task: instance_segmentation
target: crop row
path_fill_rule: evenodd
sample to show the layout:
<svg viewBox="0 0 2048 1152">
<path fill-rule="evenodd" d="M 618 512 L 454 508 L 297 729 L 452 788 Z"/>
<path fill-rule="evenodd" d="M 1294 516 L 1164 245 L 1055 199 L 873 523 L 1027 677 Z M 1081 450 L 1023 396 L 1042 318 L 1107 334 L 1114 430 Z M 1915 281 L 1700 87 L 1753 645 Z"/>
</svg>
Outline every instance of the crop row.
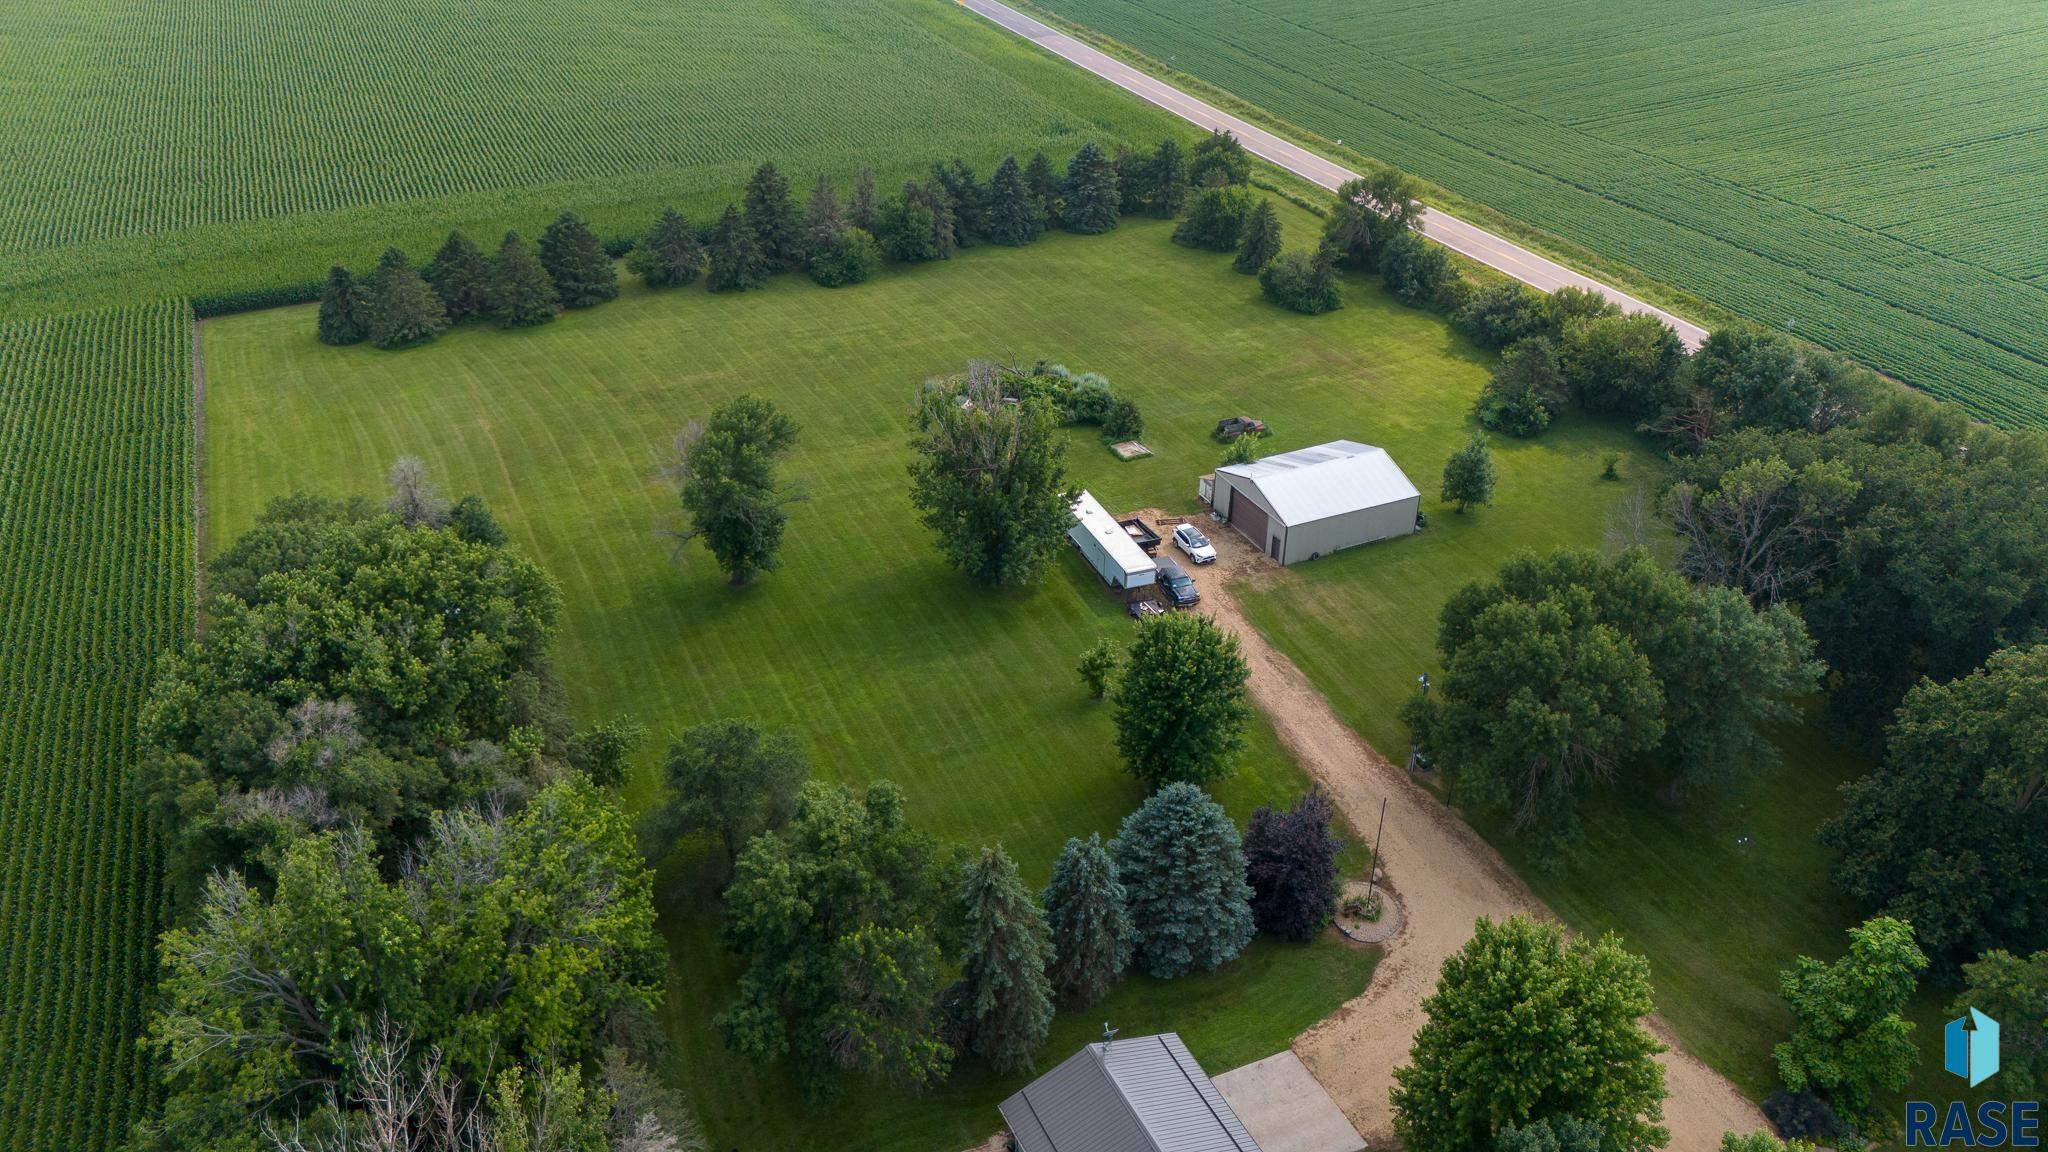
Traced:
<svg viewBox="0 0 2048 1152">
<path fill-rule="evenodd" d="M 182 301 L 0 326 L 0 1053 L 0 1146 L 14 1152 L 111 1149 L 153 1093 L 138 1044 L 161 905 L 159 853 L 134 787 L 136 710 L 154 659 L 189 628 L 192 589 L 191 318 Z"/>
<path fill-rule="evenodd" d="M 2009 10 L 1972 1 L 1936 11 L 1889 1 L 1842 16 L 1810 3 L 1701 14 L 1674 0 L 1627 8 L 1579 3 L 1552 5 L 1540 17 L 1452 0 L 1419 25 L 1392 3 L 1325 0 L 1050 0 L 1051 6 L 1304 125 L 1764 324 L 1784 324 L 2005 425 L 2048 427 L 2048 286 L 2035 279 L 2048 264 L 2048 231 L 2025 223 L 2048 164 L 2048 139 L 2016 94 L 2042 88 L 2034 63 L 2048 47 L 2048 17 L 2013 21 Z"/>
<path fill-rule="evenodd" d="M 732 171 L 735 186 L 765 157 L 838 171 L 904 154 L 945 157 L 999 134 L 1011 147 L 1072 149 L 1064 138 L 1119 114 L 1120 97 L 1086 89 L 1053 97 L 931 34 L 931 7 L 906 0 L 778 0 L 652 5 L 613 0 L 577 5 L 505 0 L 482 22 L 467 8 L 382 0 L 339 6 L 324 0 L 206 0 L 168 5 L 29 0 L 0 14 L 0 63 L 13 65 L 0 112 L 0 252 L 197 227 L 551 185 L 584 185 L 634 173 Z M 978 25 L 972 30 L 1009 53 L 1025 51 Z"/>
</svg>

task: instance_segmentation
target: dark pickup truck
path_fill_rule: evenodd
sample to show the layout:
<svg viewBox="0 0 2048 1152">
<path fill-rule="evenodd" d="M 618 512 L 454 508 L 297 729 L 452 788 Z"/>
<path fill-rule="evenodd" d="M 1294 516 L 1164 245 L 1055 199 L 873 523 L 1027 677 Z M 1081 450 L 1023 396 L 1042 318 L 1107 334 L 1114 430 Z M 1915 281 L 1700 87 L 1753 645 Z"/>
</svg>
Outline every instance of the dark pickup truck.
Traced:
<svg viewBox="0 0 2048 1152">
<path fill-rule="evenodd" d="M 1228 441 L 1250 433 L 1265 434 L 1266 426 L 1262 421 L 1243 416 L 1224 418 L 1219 421 L 1213 434 L 1216 439 Z"/>
</svg>

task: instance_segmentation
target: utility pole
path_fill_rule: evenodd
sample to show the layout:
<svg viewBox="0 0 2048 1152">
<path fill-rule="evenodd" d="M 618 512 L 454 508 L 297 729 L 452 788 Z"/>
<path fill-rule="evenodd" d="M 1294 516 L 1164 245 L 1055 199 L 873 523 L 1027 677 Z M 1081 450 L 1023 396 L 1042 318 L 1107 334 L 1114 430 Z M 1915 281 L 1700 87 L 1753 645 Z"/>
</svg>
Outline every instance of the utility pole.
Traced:
<svg viewBox="0 0 2048 1152">
<path fill-rule="evenodd" d="M 1384 823 L 1388 801 L 1384 796 L 1373 848 L 1369 874 L 1369 898 L 1376 896 L 1376 886 L 1381 860 L 1380 852 L 1383 839 Z"/>
</svg>

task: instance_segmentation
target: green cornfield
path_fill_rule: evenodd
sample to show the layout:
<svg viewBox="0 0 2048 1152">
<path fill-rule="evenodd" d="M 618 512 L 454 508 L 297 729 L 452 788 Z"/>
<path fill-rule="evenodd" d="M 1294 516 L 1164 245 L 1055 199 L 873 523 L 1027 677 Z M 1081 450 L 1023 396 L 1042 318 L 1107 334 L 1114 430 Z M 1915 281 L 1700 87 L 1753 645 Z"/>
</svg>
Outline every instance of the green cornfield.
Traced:
<svg viewBox="0 0 2048 1152">
<path fill-rule="evenodd" d="M 845 183 L 867 162 L 889 186 L 957 154 L 987 170 L 1007 151 L 1070 153 L 1085 139 L 1156 141 L 1176 121 L 939 0 L 582 0 L 489 0 L 465 5 L 409 0 L 25 0 L 0 7 L 0 315 L 271 287 L 321 278 L 331 262 L 370 262 L 390 242 L 424 258 L 452 225 L 490 239 L 509 226 L 535 232 L 563 208 L 584 213 L 605 236 L 639 232 L 669 202 L 694 215 L 716 211 L 762 160 L 776 160 L 801 195 L 821 171 Z"/>
<path fill-rule="evenodd" d="M 135 789 L 136 711 L 155 657 L 188 632 L 192 611 L 191 313 L 181 301 L 0 326 L 0 975 L 0 1146 L 11 1152 L 68 1152 L 117 1146 L 154 1090 L 138 1045 L 161 901 L 158 851 Z"/>
<path fill-rule="evenodd" d="M 1763 5 L 1730 0 L 1531 0 L 1447 0 L 1421 8 L 1394 0 L 1038 0 L 1043 5 L 1343 145 L 1412 171 L 1456 193 L 1766 325 L 1785 326 L 2005 426 L 2048 427 L 2048 240 L 2043 191 L 2048 171 L 2048 8 L 1999 0 L 1801 0 Z"/>
</svg>

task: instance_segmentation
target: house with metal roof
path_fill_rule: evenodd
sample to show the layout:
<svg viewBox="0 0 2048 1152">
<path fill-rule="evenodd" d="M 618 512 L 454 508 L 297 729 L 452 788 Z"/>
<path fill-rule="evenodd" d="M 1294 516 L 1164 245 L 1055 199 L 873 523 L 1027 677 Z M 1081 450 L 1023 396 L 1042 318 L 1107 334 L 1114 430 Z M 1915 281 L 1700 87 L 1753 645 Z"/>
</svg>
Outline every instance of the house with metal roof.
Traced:
<svg viewBox="0 0 2048 1152">
<path fill-rule="evenodd" d="M 1281 564 L 1293 564 L 1353 546 L 1415 532 L 1421 503 L 1418 489 L 1384 449 L 1345 439 L 1240 464 L 1218 467 L 1212 480 L 1203 481 L 1203 494 L 1217 515 Z"/>
<path fill-rule="evenodd" d="M 1259 1146 L 1175 1033 L 1165 1034 L 1092 1043 L 1003 1102 L 999 1108 L 1021 1152 L 1259 1152 Z"/>
</svg>

